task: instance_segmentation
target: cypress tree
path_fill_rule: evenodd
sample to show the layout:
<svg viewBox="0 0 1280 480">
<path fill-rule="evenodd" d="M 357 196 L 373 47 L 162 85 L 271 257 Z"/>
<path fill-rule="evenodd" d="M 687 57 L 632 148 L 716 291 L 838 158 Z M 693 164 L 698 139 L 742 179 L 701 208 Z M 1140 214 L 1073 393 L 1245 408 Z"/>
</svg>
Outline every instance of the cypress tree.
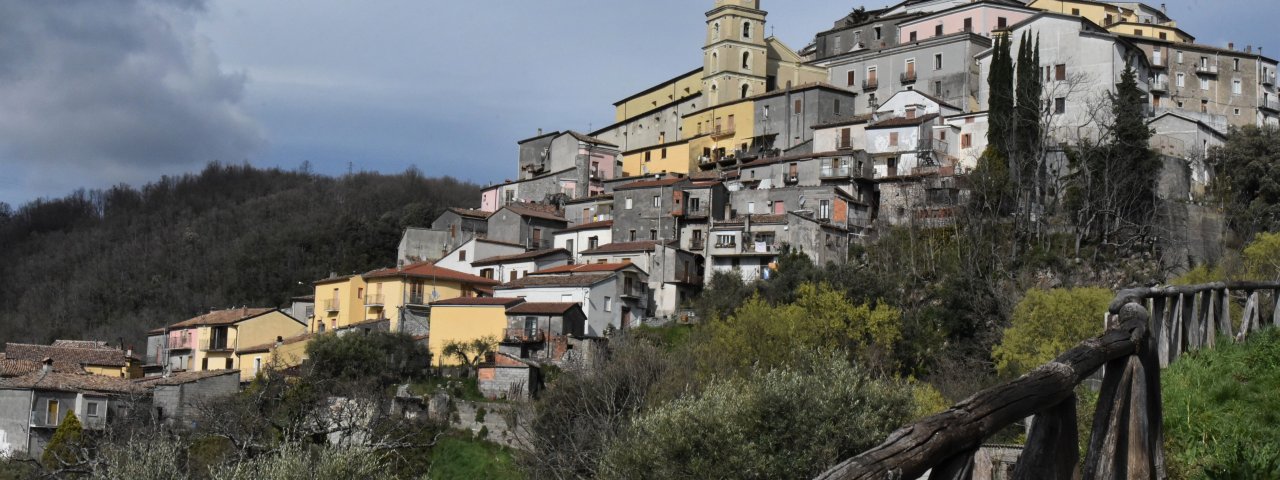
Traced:
<svg viewBox="0 0 1280 480">
<path fill-rule="evenodd" d="M 1014 127 L 1015 151 L 1011 153 L 1011 158 L 1016 158 L 1021 167 L 1018 173 L 1024 179 L 1028 179 L 1036 173 L 1039 165 L 1038 156 L 1040 135 L 1042 84 L 1039 61 L 1038 46 L 1033 45 L 1032 38 L 1028 32 L 1023 35 L 1020 43 L 1017 62 L 1016 103 Z"/>
<path fill-rule="evenodd" d="M 1002 158 L 1008 158 L 1009 140 L 1013 131 L 1014 120 L 1013 69 L 1009 39 L 1007 34 L 996 34 L 994 39 L 992 61 L 988 76 L 989 98 L 989 113 L 988 147 L 993 149 Z"/>
</svg>

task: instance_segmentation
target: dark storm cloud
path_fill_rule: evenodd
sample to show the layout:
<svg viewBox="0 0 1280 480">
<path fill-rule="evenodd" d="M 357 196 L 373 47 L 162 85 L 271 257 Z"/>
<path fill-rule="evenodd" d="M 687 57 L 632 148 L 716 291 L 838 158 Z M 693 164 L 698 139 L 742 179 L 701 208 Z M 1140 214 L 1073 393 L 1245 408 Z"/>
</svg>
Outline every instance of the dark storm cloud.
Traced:
<svg viewBox="0 0 1280 480">
<path fill-rule="evenodd" d="M 157 174 L 184 171 L 212 160 L 239 162 L 264 141 L 260 128 L 240 108 L 245 76 L 223 72 L 207 41 L 194 33 L 195 17 L 205 10 L 202 0 L 60 0 L 0 2 L 0 164 L 10 182 L 0 182 L 1 195 L 13 197 L 62 185 L 59 177 L 75 171 L 81 175 L 67 186 L 146 181 Z"/>
</svg>

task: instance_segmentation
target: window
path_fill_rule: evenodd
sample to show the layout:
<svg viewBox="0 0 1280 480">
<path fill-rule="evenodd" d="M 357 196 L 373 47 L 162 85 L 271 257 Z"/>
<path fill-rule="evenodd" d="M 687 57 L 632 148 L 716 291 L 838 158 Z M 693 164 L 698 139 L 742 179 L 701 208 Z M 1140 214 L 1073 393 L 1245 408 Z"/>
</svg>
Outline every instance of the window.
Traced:
<svg viewBox="0 0 1280 480">
<path fill-rule="evenodd" d="M 571 253 L 576 253 L 574 249 L 574 243 L 575 243 L 573 239 L 567 239 L 565 249 Z"/>
<path fill-rule="evenodd" d="M 99 417 L 100 413 L 100 404 L 97 402 L 86 402 L 86 416 L 90 418 L 95 418 Z"/>
<path fill-rule="evenodd" d="M 944 95 L 941 81 L 935 81 L 934 84 L 933 94 L 940 97 Z"/>
<path fill-rule="evenodd" d="M 458 261 L 462 261 L 465 262 L 466 260 L 466 250 L 460 250 L 459 253 L 458 257 Z"/>
<path fill-rule="evenodd" d="M 971 134 L 961 134 L 961 148 L 972 148 L 971 138 Z"/>
<path fill-rule="evenodd" d="M 225 361 L 225 369 L 233 369 L 234 367 L 234 358 L 226 358 Z"/>
<path fill-rule="evenodd" d="M 1238 59 L 1233 59 L 1233 70 L 1235 71 L 1239 71 L 1240 69 L 1240 59 L 1236 58 Z"/>
<path fill-rule="evenodd" d="M 754 202 L 748 202 L 747 209 L 747 213 L 749 214 L 753 214 L 755 213 Z"/>
<path fill-rule="evenodd" d="M 750 69 L 750 52 L 743 52 L 742 59 L 742 69 Z"/>
<path fill-rule="evenodd" d="M 743 22 L 743 38 L 747 39 L 751 39 L 751 34 L 752 24 L 749 22 Z"/>
<path fill-rule="evenodd" d="M 628 236 L 629 241 L 633 242 L 637 240 L 636 234 L 636 230 L 632 229 L 633 230 L 629 230 L 629 238 Z"/>
<path fill-rule="evenodd" d="M 997 20 L 997 27 L 1001 29 L 1003 29 L 1007 27 L 1007 18 L 1005 17 L 998 17 Z"/>
<path fill-rule="evenodd" d="M 1167 33 L 1165 32 L 1159 32 L 1159 34 L 1158 35 L 1161 40 L 1167 40 Z"/>
<path fill-rule="evenodd" d="M 1106 14 L 1105 17 L 1105 25 L 1109 25 L 1113 23 L 1114 23 L 1112 14 Z"/>
<path fill-rule="evenodd" d="M 1181 51 L 1177 51 L 1176 54 L 1176 62 L 1180 64 L 1183 63 L 1183 52 Z"/>
<path fill-rule="evenodd" d="M 660 156 L 662 159 L 666 159 L 667 157 L 667 148 L 663 147 L 660 151 Z"/>
<path fill-rule="evenodd" d="M 727 234 L 723 235 L 716 235 L 716 245 L 722 247 L 732 247 L 736 245 L 736 236 L 731 234 Z"/>
<path fill-rule="evenodd" d="M 1202 99 L 1201 103 L 1201 107 L 1200 109 L 1201 113 L 1208 113 L 1208 100 L 1204 100 Z"/>
<path fill-rule="evenodd" d="M 593 236 L 588 238 L 588 249 L 596 249 L 599 245 L 599 236 Z"/>
<path fill-rule="evenodd" d="M 1065 113 L 1065 109 L 1066 101 L 1065 97 L 1058 97 L 1054 99 L 1054 112 L 1057 114 L 1061 114 Z"/>
<path fill-rule="evenodd" d="M 1198 77 L 1198 80 L 1200 89 L 1205 91 L 1209 90 L 1210 82 L 1209 78 L 1203 77 Z"/>
<path fill-rule="evenodd" d="M 509 272 L 509 281 L 511 282 L 515 282 L 518 278 L 518 272 L 513 270 L 513 271 Z"/>
<path fill-rule="evenodd" d="M 1153 61 L 1152 63 L 1157 66 L 1162 64 L 1162 51 L 1158 49 L 1153 51 L 1153 55 L 1152 57 Z"/>
<path fill-rule="evenodd" d="M 1242 82 L 1238 79 L 1234 79 L 1232 85 L 1232 95 L 1242 95 Z"/>
<path fill-rule="evenodd" d="M 261 371 L 262 365 L 262 361 L 261 357 L 255 357 L 254 362 L 254 374 L 256 375 L 260 373 Z"/>
<path fill-rule="evenodd" d="M 715 39 L 719 39 L 720 37 L 720 24 L 718 23 L 714 23 L 712 28 L 713 34 L 713 38 Z"/>
<path fill-rule="evenodd" d="M 1065 81 L 1067 76 L 1065 64 L 1056 64 L 1055 67 L 1055 80 L 1060 81 Z"/>
<path fill-rule="evenodd" d="M 646 162 L 650 162 L 651 160 L 651 151 L 646 151 L 644 154 L 644 161 Z"/>
<path fill-rule="evenodd" d="M 1144 35 L 1144 31 L 1141 29 L 1134 29 L 1134 34 L 1137 36 L 1142 36 Z"/>
<path fill-rule="evenodd" d="M 874 36 L 875 40 L 881 40 L 882 38 L 882 28 L 878 26 L 873 28 Z"/>
<path fill-rule="evenodd" d="M 837 97 L 837 99 L 833 99 L 833 110 L 835 115 L 839 116 L 840 114 L 841 108 L 840 101 Z"/>
<path fill-rule="evenodd" d="M 700 197 L 694 197 L 689 199 L 689 207 L 691 212 L 697 212 L 701 210 L 700 205 Z"/>
<path fill-rule="evenodd" d="M 770 109 L 768 105 L 764 105 L 766 106 L 763 106 L 763 118 L 767 120 L 769 117 L 769 113 Z"/>
<path fill-rule="evenodd" d="M 898 146 L 899 137 L 898 132 L 891 132 L 889 135 L 889 144 L 892 148 Z"/>
<path fill-rule="evenodd" d="M 1234 111 L 1234 115 L 1239 116 L 1241 112 L 1242 111 L 1238 108 L 1235 108 Z"/>
<path fill-rule="evenodd" d="M 831 209 L 830 200 L 824 200 L 820 200 L 819 211 L 819 219 L 831 219 Z"/>
<path fill-rule="evenodd" d="M 943 55 L 940 53 L 934 55 L 935 70 L 941 70 L 943 67 Z"/>
<path fill-rule="evenodd" d="M 632 199 L 630 197 L 626 197 L 624 201 L 625 202 L 625 206 L 624 208 L 628 210 L 632 209 L 633 205 Z"/>
<path fill-rule="evenodd" d="M 740 98 L 744 99 L 748 97 L 750 92 L 749 85 L 744 83 L 741 87 L 741 89 Z"/>
<path fill-rule="evenodd" d="M 914 107 L 909 107 L 905 109 L 905 117 L 908 119 L 914 119 L 916 116 L 916 108 Z"/>
<path fill-rule="evenodd" d="M 1177 73 L 1176 76 L 1176 86 L 1182 88 L 1180 87 L 1185 87 L 1185 74 L 1183 73 Z"/>
<path fill-rule="evenodd" d="M 61 418 L 59 414 L 59 404 L 58 400 L 51 399 L 46 400 L 45 419 L 45 425 L 50 426 L 57 426 L 60 422 Z"/>
<path fill-rule="evenodd" d="M 796 99 L 794 102 L 794 114 L 799 115 L 803 113 L 803 99 Z"/>
<path fill-rule="evenodd" d="M 939 24 L 935 26 L 935 36 L 942 36 L 943 34 L 943 24 Z"/>
<path fill-rule="evenodd" d="M 654 241 L 658 240 L 658 233 L 656 229 L 651 229 L 650 232 L 650 241 Z"/>
<path fill-rule="evenodd" d="M 852 70 L 847 72 L 847 86 L 854 86 L 856 81 L 856 72 Z"/>
<path fill-rule="evenodd" d="M 604 304 L 603 308 L 605 312 L 611 312 L 612 310 L 612 298 L 608 296 L 604 296 Z"/>
<path fill-rule="evenodd" d="M 1077 16 L 1081 15 L 1080 14 L 1080 9 L 1076 8 L 1073 8 L 1071 14 Z"/>
<path fill-rule="evenodd" d="M 834 49 L 833 53 L 842 53 L 843 47 L 843 38 L 837 35 L 834 39 Z"/>
<path fill-rule="evenodd" d="M 652 206 L 656 208 L 657 207 L 661 207 L 661 197 L 658 195 L 654 195 L 652 198 Z"/>
<path fill-rule="evenodd" d="M 917 32 L 912 30 L 909 34 L 909 41 L 912 42 L 916 42 L 917 40 Z"/>
<path fill-rule="evenodd" d="M 973 28 L 973 22 L 971 18 L 965 18 L 963 21 L 963 32 L 972 32 Z"/>
</svg>

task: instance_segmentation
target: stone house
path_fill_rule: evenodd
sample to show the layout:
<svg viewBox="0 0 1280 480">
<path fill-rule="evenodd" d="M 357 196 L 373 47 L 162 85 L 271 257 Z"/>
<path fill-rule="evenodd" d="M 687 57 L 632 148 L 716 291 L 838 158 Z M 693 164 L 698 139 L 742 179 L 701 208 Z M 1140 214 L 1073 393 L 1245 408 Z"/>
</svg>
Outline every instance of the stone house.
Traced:
<svg viewBox="0 0 1280 480">
<path fill-rule="evenodd" d="M 816 151 L 814 147 L 812 126 L 830 122 L 848 115 L 852 115 L 857 94 L 826 84 L 816 83 L 803 85 L 788 89 L 782 89 L 755 97 L 754 135 L 761 140 L 760 147 L 764 150 L 776 150 L 782 155 L 809 153 Z"/>
<path fill-rule="evenodd" d="M 701 255 L 675 248 L 673 242 L 640 241 L 603 245 L 595 249 L 582 252 L 582 263 L 587 264 L 631 264 L 648 273 L 648 287 L 652 303 L 648 309 L 654 317 L 664 318 L 673 314 L 688 300 L 693 296 L 704 282 L 704 259 Z"/>
<path fill-rule="evenodd" d="M 506 309 L 507 326 L 502 336 L 498 351 L 520 359 L 542 364 L 550 364 L 558 362 L 573 348 L 569 341 L 569 336 L 584 337 L 587 319 L 578 303 L 551 303 L 525 302 Z"/>
<path fill-rule="evenodd" d="M 170 425 L 188 425 L 195 421 L 199 407 L 206 402 L 235 395 L 239 390 L 241 379 L 241 372 L 237 370 L 213 370 L 197 372 L 185 372 L 137 380 L 137 385 L 152 391 L 152 407 L 156 419 Z"/>
<path fill-rule="evenodd" d="M 518 203 L 504 206 L 488 218 L 488 239 L 520 245 L 529 250 L 540 250 L 552 248 L 554 233 L 567 227 L 568 222 L 554 206 L 542 204 Z"/>
<path fill-rule="evenodd" d="M 974 56 L 992 47 L 992 39 L 970 32 L 959 32 L 931 38 L 871 52 L 860 52 L 829 58 L 819 63 L 829 68 L 829 83 L 860 94 L 861 98 L 855 105 L 852 114 L 876 112 L 881 102 L 898 92 L 910 90 L 925 92 L 948 104 L 957 106 L 966 111 L 978 111 L 981 80 L 978 65 L 973 62 Z"/>
<path fill-rule="evenodd" d="M 532 302 L 579 303 L 587 317 L 587 327 L 583 330 L 586 336 L 603 336 L 606 331 L 631 328 L 640 325 L 643 320 L 652 316 L 649 309 L 648 274 L 633 264 L 580 266 L 562 267 L 545 272 L 535 272 L 524 278 L 495 287 L 494 297 L 505 298 L 520 298 Z"/>
<path fill-rule="evenodd" d="M 39 458 L 55 432 L 69 414 L 74 413 L 86 431 L 103 430 L 113 418 L 123 415 L 127 409 L 147 402 L 148 391 L 131 380 L 101 375 L 56 372 L 50 360 L 43 363 L 43 368 L 21 376 L 0 380 L 0 456 L 26 456 Z"/>
</svg>

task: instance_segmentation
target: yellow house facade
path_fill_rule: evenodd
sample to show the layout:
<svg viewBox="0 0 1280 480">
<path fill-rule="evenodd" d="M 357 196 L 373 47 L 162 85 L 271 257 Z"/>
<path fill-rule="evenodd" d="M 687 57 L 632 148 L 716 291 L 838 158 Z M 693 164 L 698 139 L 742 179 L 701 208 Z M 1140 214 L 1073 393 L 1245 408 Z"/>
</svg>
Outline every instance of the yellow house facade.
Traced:
<svg viewBox="0 0 1280 480">
<path fill-rule="evenodd" d="M 702 79 L 703 69 L 699 68 L 690 72 L 683 74 L 633 95 L 614 104 L 616 110 L 615 122 L 622 122 L 650 112 L 656 108 L 702 92 Z"/>
<path fill-rule="evenodd" d="M 311 320 L 307 331 L 314 333 L 329 331 L 364 321 L 365 317 L 365 307 L 363 303 L 364 290 L 366 286 L 364 279 L 360 274 L 340 277 L 334 277 L 314 282 L 315 290 L 315 318 Z"/>
<path fill-rule="evenodd" d="M 689 152 L 691 165 L 717 161 L 741 151 L 748 151 L 753 144 L 754 132 L 754 100 L 747 98 L 700 110 L 684 116 L 682 120 L 685 131 L 692 132 L 697 136 L 689 140 Z"/>
<path fill-rule="evenodd" d="M 1116 23 L 1138 20 L 1132 10 L 1111 4 L 1085 0 L 1037 0 L 1028 5 L 1029 7 L 1055 13 L 1079 16 L 1083 17 L 1100 26 L 1106 26 Z"/>
<path fill-rule="evenodd" d="M 307 359 L 306 347 L 316 335 L 310 334 L 304 334 L 237 350 L 238 362 L 241 366 L 240 373 L 242 382 L 252 381 L 256 376 L 270 369 L 287 369 L 299 366 Z"/>
<path fill-rule="evenodd" d="M 419 333 L 415 329 L 425 331 L 431 302 L 441 299 L 476 296 L 502 282 L 437 266 L 429 262 L 421 262 L 400 267 L 375 270 L 364 274 L 315 281 L 316 316 L 307 329 L 307 333 L 324 333 L 386 321 L 391 332 Z"/>
<path fill-rule="evenodd" d="M 506 308 L 525 302 L 519 298 L 457 298 L 433 303 L 428 346 L 434 363 L 441 366 L 457 366 L 461 364 L 459 358 L 447 357 L 442 353 L 445 346 L 452 342 L 469 342 L 473 340 L 491 336 L 500 341 L 507 326 Z"/>
<path fill-rule="evenodd" d="M 240 347 L 251 347 L 302 334 L 306 328 L 305 324 L 274 308 L 240 308 L 213 312 L 172 325 L 166 329 L 170 338 L 169 356 L 186 354 L 185 371 L 204 371 L 242 368 L 238 352 Z"/>
<path fill-rule="evenodd" d="M 1131 22 L 1123 22 L 1108 26 L 1107 30 L 1112 33 L 1123 35 L 1127 35 L 1148 38 L 1171 42 L 1182 43 L 1190 43 L 1195 41 L 1194 37 L 1171 24 L 1162 25 Z"/>
<path fill-rule="evenodd" d="M 623 177 L 663 173 L 679 173 L 686 174 L 694 170 L 690 151 L 689 142 L 693 139 L 687 139 L 623 153 Z"/>
</svg>

